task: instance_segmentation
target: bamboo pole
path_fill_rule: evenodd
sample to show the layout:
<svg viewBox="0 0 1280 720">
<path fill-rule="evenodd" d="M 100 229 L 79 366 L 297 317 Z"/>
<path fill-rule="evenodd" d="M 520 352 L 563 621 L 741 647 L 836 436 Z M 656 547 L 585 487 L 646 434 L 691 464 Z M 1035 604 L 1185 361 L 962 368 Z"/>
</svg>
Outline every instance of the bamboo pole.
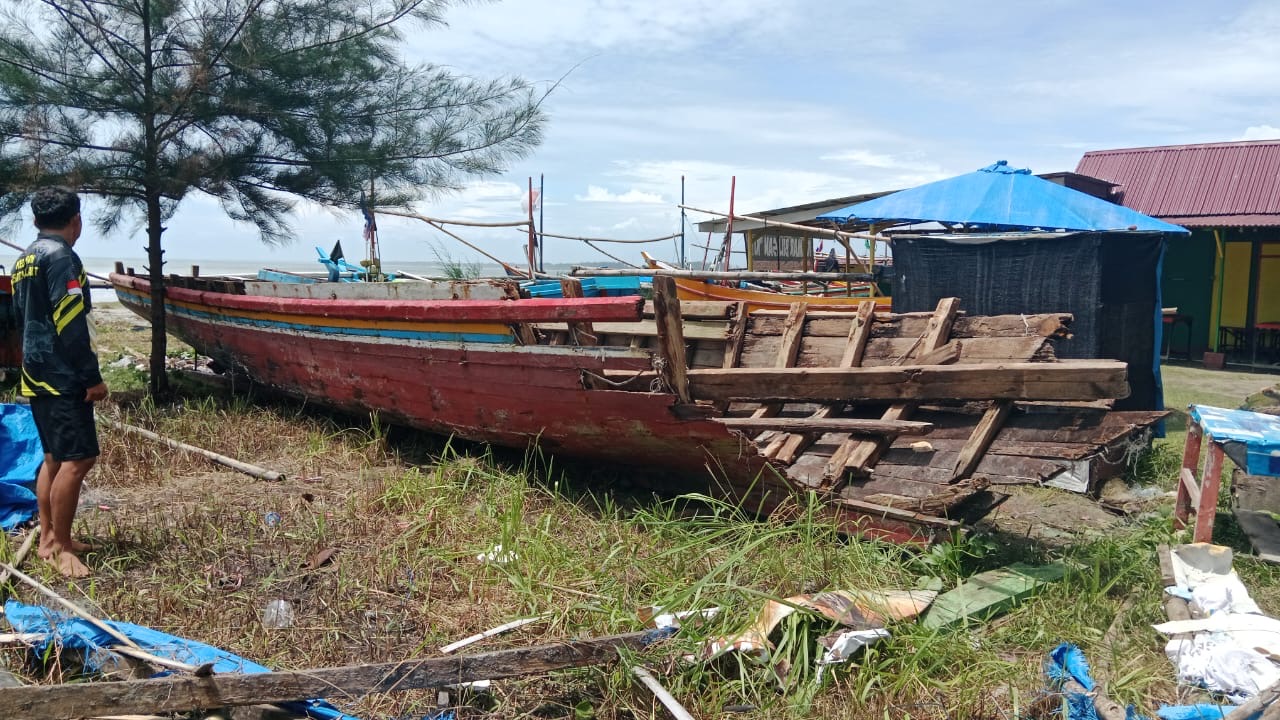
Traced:
<svg viewBox="0 0 1280 720">
<path fill-rule="evenodd" d="M 448 220 L 430 217 L 411 212 L 382 209 L 378 211 L 385 215 L 391 215 L 421 220 L 430 224 L 437 224 L 492 228 L 501 227 L 523 227 L 531 223 L 527 220 L 489 223 L 472 221 Z"/>
<path fill-rule="evenodd" d="M 659 682 L 646 668 L 638 665 L 632 668 L 632 673 L 655 697 L 665 707 L 675 720 L 694 720 L 693 716 Z"/>
<path fill-rule="evenodd" d="M 0 562 L 0 568 L 75 615 L 100 629 L 125 646 L 115 650 L 162 667 L 187 671 L 194 671 L 197 667 L 182 662 L 156 656 L 146 651 L 121 632 L 91 615 L 75 604 L 64 598 L 46 586 L 7 563 Z"/>
<path fill-rule="evenodd" d="M 584 242 L 595 242 L 625 244 L 648 244 L 662 242 L 681 237 L 678 233 L 656 238 L 648 239 L 633 240 L 598 238 L 571 236 L 547 233 L 540 233 L 542 237 L 546 237 L 558 239 L 572 240 Z"/>
<path fill-rule="evenodd" d="M 105 417 L 101 417 L 101 421 L 110 426 L 120 430 L 142 436 L 175 449 L 179 449 L 199 455 L 222 465 L 257 478 L 269 481 L 280 481 L 286 479 L 284 474 L 247 463 L 192 445 L 168 438 L 148 430 Z"/>
<path fill-rule="evenodd" d="M 6 240 L 0 238 L 0 244 L 2 244 L 16 250 L 21 253 L 26 253 L 26 248 Z M 109 278 L 94 273 L 86 272 L 87 276 L 110 284 L 111 282 Z"/>
<path fill-rule="evenodd" d="M 467 247 L 477 252 L 502 267 L 506 267 L 508 264 L 452 232 L 443 226 L 442 221 L 425 216 L 409 213 L 387 212 L 383 214 L 390 214 L 417 219 L 426 223 L 463 244 Z M 511 227 L 516 225 L 507 223 L 491 225 L 458 222 L 449 224 L 464 224 L 479 227 Z"/>
<path fill-rule="evenodd" d="M 763 226 L 790 229 L 834 238 L 884 240 L 878 237 L 864 233 L 855 233 L 770 220 L 756 216 L 734 215 L 733 220 L 761 223 Z M 689 206 L 681 205 L 682 209 L 688 210 L 720 217 L 729 218 L 728 214 L 716 211 L 701 209 Z"/>
<path fill-rule="evenodd" d="M 38 526 L 33 528 L 15 554 L 11 562 L 14 567 L 20 566 L 33 546 L 40 530 Z M 11 575 L 8 571 L 0 572 L 0 586 L 8 581 Z"/>
<path fill-rule="evenodd" d="M 870 276 L 864 273 L 776 272 L 752 271 L 736 271 L 726 272 L 718 271 L 678 270 L 662 268 L 642 269 L 637 270 L 588 268 L 579 266 L 572 269 L 569 275 L 578 276 L 622 277 L 665 276 L 679 278 L 718 280 L 805 280 L 813 282 L 862 281 L 869 280 Z"/>
</svg>

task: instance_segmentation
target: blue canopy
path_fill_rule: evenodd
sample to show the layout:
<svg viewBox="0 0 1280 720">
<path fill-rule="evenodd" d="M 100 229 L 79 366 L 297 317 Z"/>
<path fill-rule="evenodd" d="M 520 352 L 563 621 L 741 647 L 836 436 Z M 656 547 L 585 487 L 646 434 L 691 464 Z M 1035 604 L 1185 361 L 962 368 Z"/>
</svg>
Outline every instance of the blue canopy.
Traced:
<svg viewBox="0 0 1280 720">
<path fill-rule="evenodd" d="M 1185 229 L 1032 175 L 1028 169 L 1011 169 L 1005 160 L 977 171 L 908 189 L 822 215 L 816 219 L 844 223 L 854 220 L 870 223 L 889 222 L 932 222 L 981 226 L 986 228 L 1091 231 L 1148 231 L 1186 234 Z"/>
</svg>

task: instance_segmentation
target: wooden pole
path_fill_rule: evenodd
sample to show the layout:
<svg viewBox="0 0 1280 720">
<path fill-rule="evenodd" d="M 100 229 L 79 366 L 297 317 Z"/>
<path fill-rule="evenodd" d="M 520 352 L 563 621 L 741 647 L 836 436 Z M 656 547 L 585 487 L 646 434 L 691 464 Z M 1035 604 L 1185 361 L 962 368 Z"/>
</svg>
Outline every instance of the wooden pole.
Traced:
<svg viewBox="0 0 1280 720">
<path fill-rule="evenodd" d="M 531 175 L 528 179 L 528 254 L 529 278 L 534 280 L 537 270 L 536 266 L 537 240 L 536 229 L 534 223 L 534 204 L 535 200 L 533 194 L 532 176 Z"/>
<path fill-rule="evenodd" d="M 435 225 L 450 225 L 493 228 L 498 227 L 523 227 L 529 224 L 528 220 L 508 222 L 495 222 L 489 223 L 483 222 L 441 219 L 410 212 L 382 209 L 380 214 L 391 215 L 415 219 Z"/>
<path fill-rule="evenodd" d="M 24 541 L 12 558 L 11 563 L 14 567 L 20 567 L 33 546 L 40 530 L 38 526 L 32 529 L 27 535 Z M 0 572 L 0 586 L 8 581 L 11 576 L 11 572 L 7 571 Z"/>
<path fill-rule="evenodd" d="M 107 713 L 181 713 L 197 709 L 254 705 L 266 702 L 287 702 L 334 695 L 363 695 L 460 684 L 485 679 L 498 679 L 608 663 L 617 658 L 619 649 L 640 650 L 647 645 L 648 632 L 633 633 L 476 654 L 334 668 L 252 674 L 221 674 L 205 677 L 175 676 L 133 681 L 68 684 L 5 689 L 0 695 L 0 716 L 8 720 L 66 720 Z"/>
<path fill-rule="evenodd" d="M 693 716 L 658 681 L 647 669 L 641 666 L 634 666 L 631 673 L 644 685 L 667 710 L 675 720 L 694 720 Z"/>
<path fill-rule="evenodd" d="M 168 438 L 148 430 L 121 422 L 110 418 L 99 416 L 101 422 L 117 429 L 142 436 L 175 449 L 179 449 L 199 455 L 220 464 L 238 471 L 263 480 L 272 481 L 280 481 L 286 479 L 284 474 L 247 463 L 192 445 Z"/>
<path fill-rule="evenodd" d="M 724 251 L 724 259 L 723 270 L 727 273 L 730 269 L 730 261 L 732 246 L 732 239 L 736 190 L 736 176 L 731 176 L 731 190 L 729 202 L 729 210 L 727 226 L 723 245 Z"/>
</svg>

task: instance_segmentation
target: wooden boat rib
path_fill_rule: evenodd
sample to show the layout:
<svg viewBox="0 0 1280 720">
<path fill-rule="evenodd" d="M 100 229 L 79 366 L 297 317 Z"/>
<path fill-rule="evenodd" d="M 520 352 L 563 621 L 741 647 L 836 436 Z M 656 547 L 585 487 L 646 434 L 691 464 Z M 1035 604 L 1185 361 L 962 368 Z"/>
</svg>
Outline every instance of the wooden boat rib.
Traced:
<svg viewBox="0 0 1280 720">
<path fill-rule="evenodd" d="M 521 449 L 534 443 L 554 453 L 661 471 L 685 490 L 711 492 L 763 514 L 795 509 L 797 493 L 820 492 L 827 511 L 845 528 L 900 542 L 920 542 L 958 529 L 1000 502 L 990 485 L 1080 473 L 1081 455 L 1131 440 L 1160 414 L 1120 414 L 1096 408 L 1059 408 L 1061 425 L 1077 431 L 1068 444 L 1052 434 L 1019 431 L 1032 413 L 1005 413 L 1001 423 L 988 422 L 985 410 L 943 401 L 973 396 L 972 382 L 988 383 L 1008 403 L 1031 398 L 1062 376 L 1082 388 L 1070 398 L 1092 400 L 1117 394 L 1124 381 L 1123 363 L 1095 363 L 1092 367 L 1054 362 L 1052 340 L 1066 332 L 1067 315 L 952 317 L 939 329 L 937 313 L 887 315 L 866 300 L 857 313 L 822 311 L 799 301 L 785 311 L 745 312 L 745 303 L 679 302 L 666 277 L 654 281 L 661 290 L 651 303 L 637 297 L 518 300 L 503 280 L 464 289 L 451 282 L 418 289 L 408 301 L 404 288 L 374 284 L 310 283 L 307 298 L 274 284 L 174 277 L 165 291 L 168 329 L 224 366 L 280 391 L 354 413 L 376 412 L 390 420 L 421 429 Z M 112 274 L 121 303 L 145 318 L 149 313 L 150 285 L 143 278 Z M 707 370 L 732 379 L 742 367 L 745 386 L 700 398 Z M 856 373 L 894 373 L 896 390 L 860 391 Z M 751 390 L 751 370 L 771 369 L 768 383 L 787 386 L 787 396 Z M 918 418 L 882 416 L 888 402 L 929 403 Z M 909 441 L 928 440 L 935 425 L 949 434 L 936 453 L 910 451 Z M 837 377 L 839 399 L 817 387 Z M 864 462 L 845 465 L 850 446 Z M 1001 364 L 1023 369 L 1002 373 Z"/>
</svg>

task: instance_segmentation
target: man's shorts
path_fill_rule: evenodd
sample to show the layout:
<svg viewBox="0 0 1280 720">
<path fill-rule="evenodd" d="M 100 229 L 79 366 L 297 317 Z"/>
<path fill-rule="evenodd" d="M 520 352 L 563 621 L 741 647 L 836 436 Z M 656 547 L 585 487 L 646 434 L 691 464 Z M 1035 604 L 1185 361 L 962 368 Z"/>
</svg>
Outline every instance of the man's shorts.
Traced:
<svg viewBox="0 0 1280 720">
<path fill-rule="evenodd" d="M 78 460 L 97 457 L 100 452 L 94 416 L 94 406 L 81 396 L 38 396 L 30 398 L 30 405 L 34 419 L 45 453 L 51 455 L 54 461 Z"/>
</svg>

